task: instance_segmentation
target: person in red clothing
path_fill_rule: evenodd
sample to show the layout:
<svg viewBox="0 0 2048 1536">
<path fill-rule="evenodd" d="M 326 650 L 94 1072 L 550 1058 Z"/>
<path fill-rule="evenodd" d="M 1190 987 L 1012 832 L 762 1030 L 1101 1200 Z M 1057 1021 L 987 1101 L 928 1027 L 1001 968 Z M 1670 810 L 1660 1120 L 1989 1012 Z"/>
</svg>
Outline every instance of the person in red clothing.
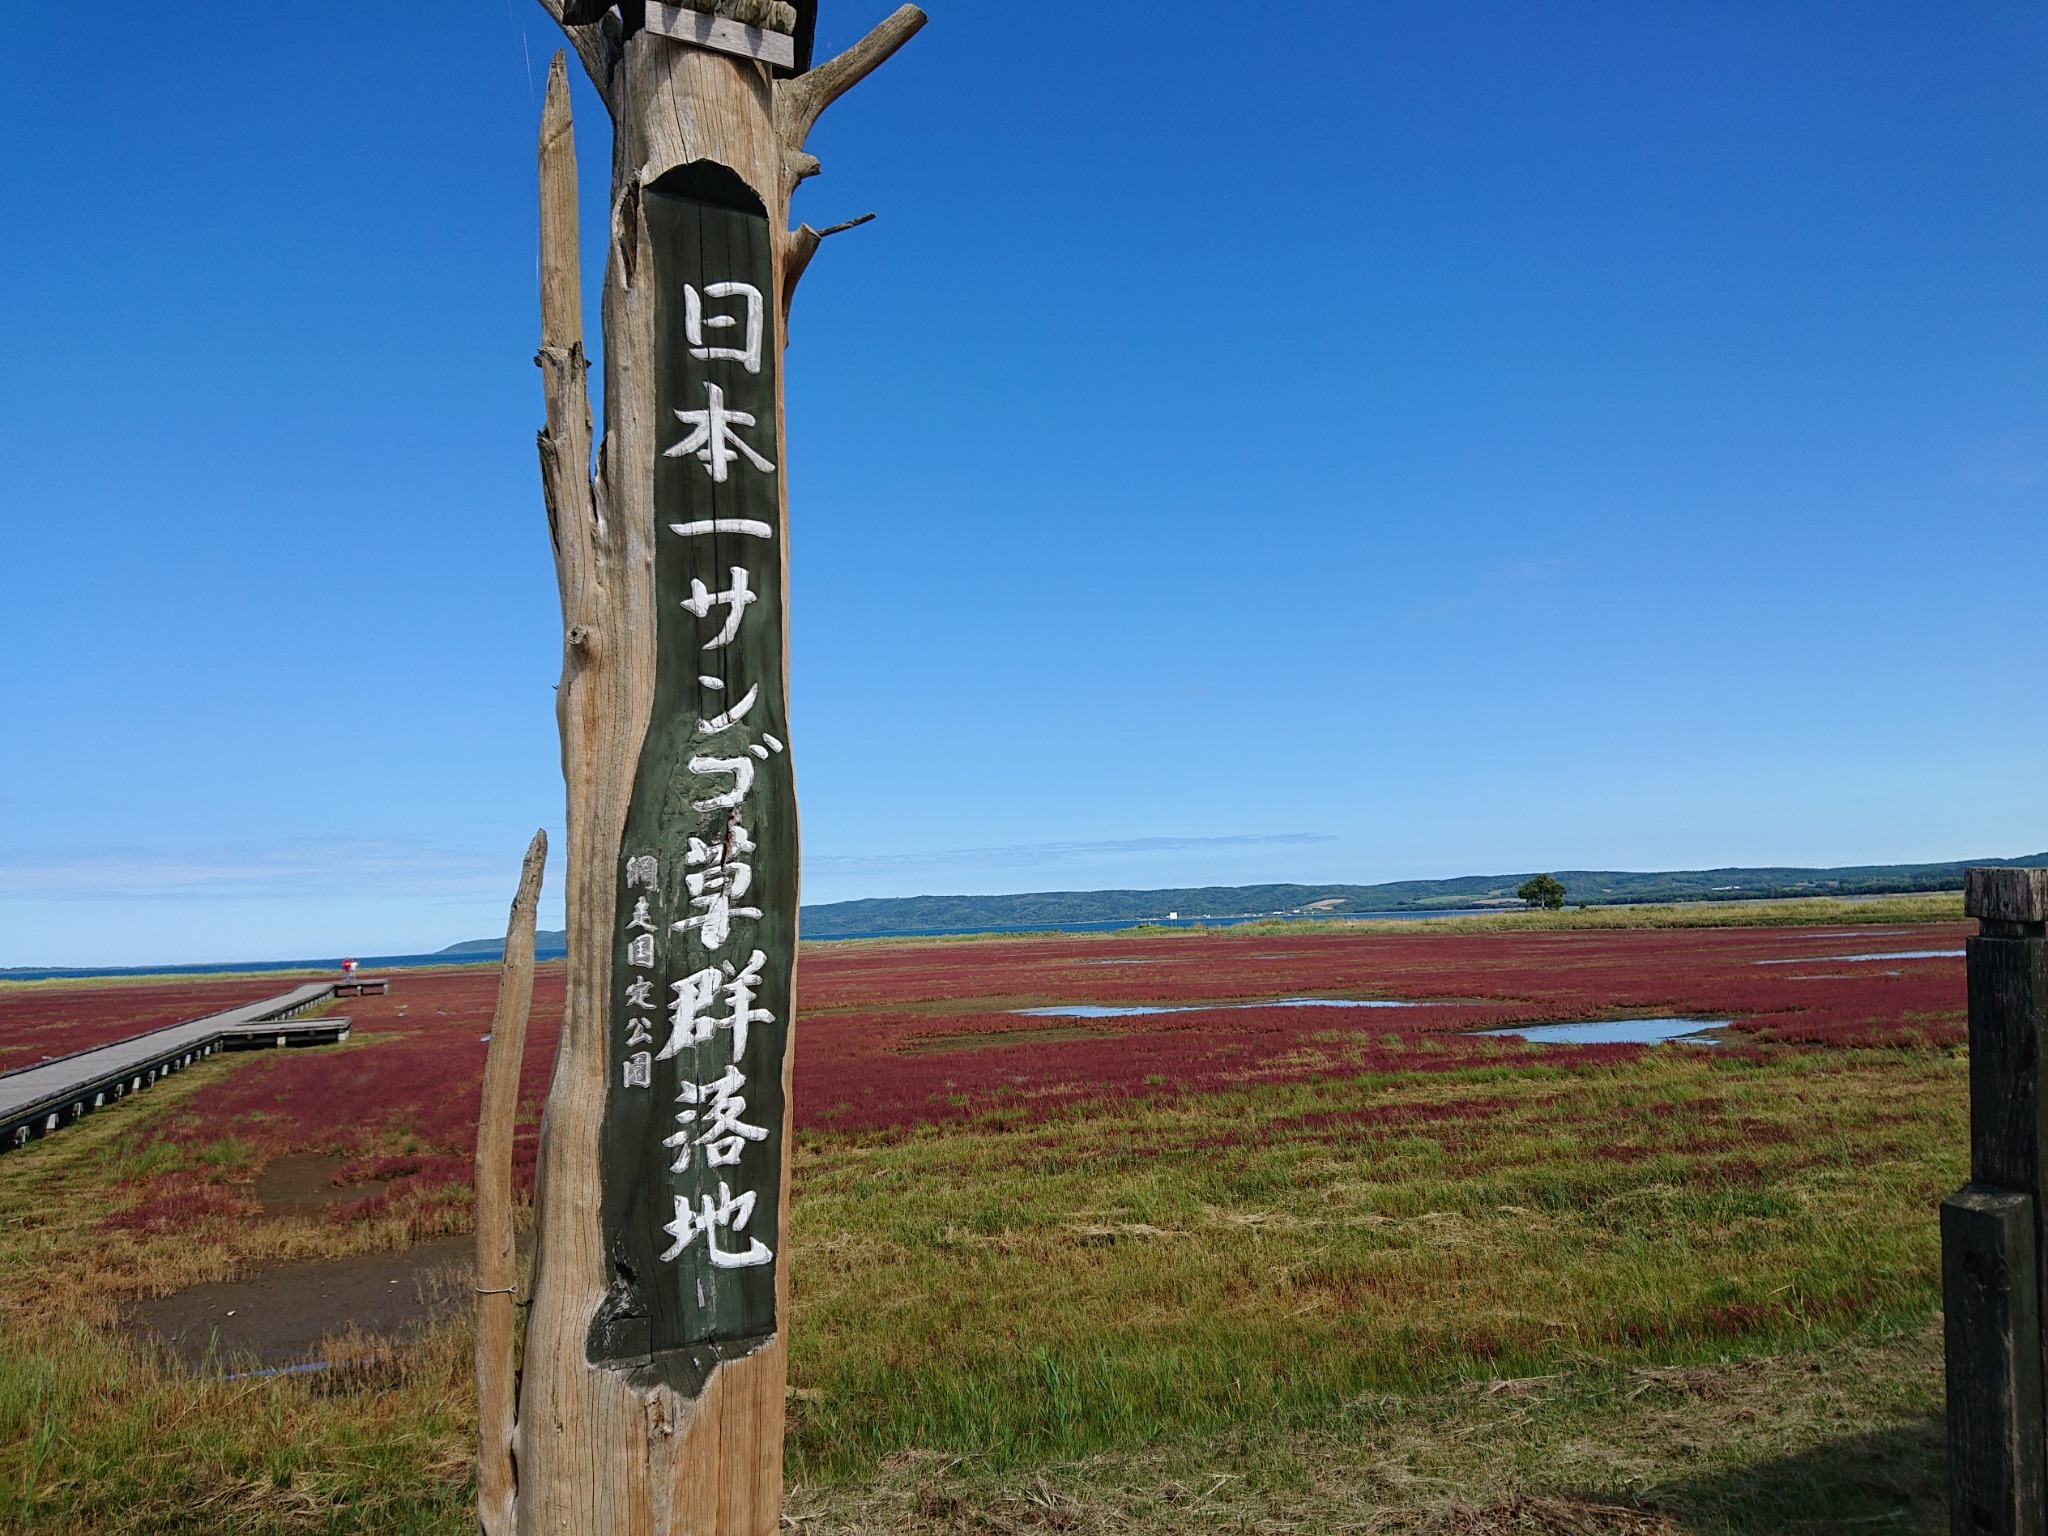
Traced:
<svg viewBox="0 0 2048 1536">
<path fill-rule="evenodd" d="M 342 967 L 345 979 L 352 980 L 357 968 L 357 961 L 353 958 L 343 958 Z"/>
</svg>

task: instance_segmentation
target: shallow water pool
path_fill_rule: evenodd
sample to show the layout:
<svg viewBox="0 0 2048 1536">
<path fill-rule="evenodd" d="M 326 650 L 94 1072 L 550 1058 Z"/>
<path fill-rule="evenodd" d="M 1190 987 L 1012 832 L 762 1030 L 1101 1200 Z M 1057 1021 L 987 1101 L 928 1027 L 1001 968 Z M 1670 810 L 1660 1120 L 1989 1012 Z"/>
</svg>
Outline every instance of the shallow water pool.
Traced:
<svg viewBox="0 0 2048 1536">
<path fill-rule="evenodd" d="M 1753 962 L 1759 965 L 1776 965 L 1826 963 L 1859 963 L 1890 960 L 1904 960 L 1965 957 L 1964 949 L 1939 949 L 1856 954 L 1848 954 L 1764 959 Z"/>
<path fill-rule="evenodd" d="M 1129 1005 L 1117 1006 L 1077 1004 L 1013 1011 L 1021 1016 L 1036 1017 L 1108 1018 L 1225 1009 L 1275 1007 L 1317 1007 L 1390 1009 L 1431 1006 L 1423 1002 L 1370 999 L 1285 998 L 1287 999 L 1171 1005 Z"/>
<path fill-rule="evenodd" d="M 1618 1043 L 1661 1043 L 1671 1041 L 1702 1045 L 1717 1043 L 1702 1032 L 1726 1027 L 1728 1020 L 1662 1017 L 1621 1020 L 1591 1021 L 1549 1025 L 1534 1025 L 1474 1032 L 1482 1036 L 1519 1038 L 1528 1042 L 1572 1045 Z"/>
</svg>

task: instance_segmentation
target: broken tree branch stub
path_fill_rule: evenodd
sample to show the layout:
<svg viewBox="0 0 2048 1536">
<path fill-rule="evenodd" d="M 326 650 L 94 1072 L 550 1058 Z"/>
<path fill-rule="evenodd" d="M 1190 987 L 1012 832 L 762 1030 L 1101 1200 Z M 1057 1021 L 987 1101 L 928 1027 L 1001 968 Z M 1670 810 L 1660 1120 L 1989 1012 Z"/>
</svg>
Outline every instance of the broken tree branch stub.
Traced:
<svg viewBox="0 0 2048 1536">
<path fill-rule="evenodd" d="M 516 1274 L 512 1198 L 513 1146 L 522 1062 L 532 994 L 537 906 L 548 848 L 545 831 L 537 831 L 529 846 L 508 921 L 499 986 L 483 1080 L 475 1161 L 477 1264 L 476 1366 L 479 1404 L 477 1489 L 478 1523 L 483 1536 L 510 1536 L 514 1528 L 514 1481 Z"/>
<path fill-rule="evenodd" d="M 787 723 L 787 537 L 781 360 L 788 299 L 820 236 L 787 227 L 790 193 L 819 166 L 803 145 L 819 114 L 919 29 L 924 14 L 906 5 L 839 58 L 787 79 L 761 60 L 683 43 L 612 14 L 563 26 L 613 119 L 609 248 L 603 292 L 605 430 L 594 460 L 581 327 L 573 133 L 563 59 L 552 67 L 540 143 L 542 370 L 548 419 L 538 449 L 563 606 L 563 671 L 557 697 L 568 811 L 566 996 L 562 1037 L 541 1131 L 533 1289 L 516 1433 L 516 1530 L 536 1536 L 768 1536 L 779 1524 L 785 1378 L 790 1036 L 797 911 L 797 829 Z M 559 22 L 565 0 L 542 0 Z"/>
</svg>

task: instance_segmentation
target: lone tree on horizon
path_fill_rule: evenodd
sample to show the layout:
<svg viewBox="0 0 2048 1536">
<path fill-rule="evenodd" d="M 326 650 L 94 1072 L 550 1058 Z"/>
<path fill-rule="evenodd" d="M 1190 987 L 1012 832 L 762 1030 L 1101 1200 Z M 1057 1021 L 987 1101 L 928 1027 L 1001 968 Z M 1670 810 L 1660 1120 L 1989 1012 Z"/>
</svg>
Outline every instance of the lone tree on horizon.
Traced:
<svg viewBox="0 0 2048 1536">
<path fill-rule="evenodd" d="M 1564 907 L 1566 898 L 1566 887 L 1549 872 L 1533 876 L 1518 887 L 1516 895 L 1530 907 L 1548 910 L 1559 910 Z"/>
</svg>

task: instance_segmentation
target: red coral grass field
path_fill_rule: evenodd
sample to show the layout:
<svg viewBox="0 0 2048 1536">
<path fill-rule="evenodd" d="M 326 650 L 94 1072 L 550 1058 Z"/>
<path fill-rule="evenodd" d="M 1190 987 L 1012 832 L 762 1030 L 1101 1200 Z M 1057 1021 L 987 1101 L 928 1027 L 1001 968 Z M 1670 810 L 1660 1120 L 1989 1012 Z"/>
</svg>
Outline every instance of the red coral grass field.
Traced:
<svg viewBox="0 0 2048 1536">
<path fill-rule="evenodd" d="M 1473 1035 L 1514 1025 L 1664 1015 L 1727 1021 L 1739 1039 L 1802 1046 L 1956 1046 L 1966 1037 L 1958 923 L 1867 931 L 1710 929 L 1445 935 L 1200 935 L 809 947 L 800 974 L 795 1104 L 800 1129 L 870 1130 L 1159 1092 L 1202 1092 L 1328 1076 L 1444 1070 L 1536 1056 L 1552 1066 L 1630 1059 L 1643 1046 L 1549 1047 Z M 352 1047 L 257 1057 L 195 1096 L 168 1130 L 180 1141 L 230 1135 L 278 1151 L 423 1151 L 468 1156 L 497 975 L 491 966 L 401 971 L 390 995 L 343 1001 L 356 1030 Z M 0 992 L 0 1053 L 76 1049 L 261 997 L 286 985 L 261 978 Z M 560 1025 L 561 967 L 540 967 L 521 1093 L 527 1114 L 519 1165 L 530 1174 L 536 1118 Z M 1172 1010 L 1093 1019 L 1039 1014 L 1063 1005 Z M 1308 997 L 1415 1005 L 1363 1008 L 1272 1006 Z"/>
<path fill-rule="evenodd" d="M 276 995 L 300 983 L 302 975 L 221 978 L 187 977 L 88 982 L 68 980 L 0 985 L 0 1073 L 32 1065 L 46 1058 L 63 1056 Z"/>
<path fill-rule="evenodd" d="M 1797 1046 L 1955 1046 L 1967 1037 L 1960 954 L 1964 924 L 1924 924 L 1844 935 L 1836 930 L 1731 929 L 1387 935 L 1172 935 L 1082 943 L 1061 939 L 835 949 L 807 954 L 801 971 L 796 1103 L 799 1126 L 849 1131 L 889 1128 L 989 1111 L 1163 1091 L 1195 1092 L 1347 1074 L 1445 1070 L 1537 1055 L 1550 1066 L 1628 1059 L 1640 1046 L 1563 1048 L 1472 1038 L 1474 1030 L 1651 1015 L 1727 1020 L 1737 1039 Z M 1351 1009 L 1244 1005 L 1255 999 L 1363 998 L 1425 1006 Z M 1164 1008 L 1178 1011 L 1090 1019 L 1032 1016 L 1063 1004 Z M 1854 960 L 1834 956 L 1952 951 L 1908 960 Z"/>
<path fill-rule="evenodd" d="M 497 987 L 496 967 L 475 966 L 398 972 L 387 995 L 340 999 L 336 1006 L 352 1019 L 352 1038 L 345 1047 L 260 1054 L 241 1070 L 193 1095 L 172 1132 L 185 1140 L 227 1134 L 286 1150 L 356 1154 L 437 1152 L 466 1155 L 473 1152 L 478 1096 Z M 533 1013 L 522 1080 L 522 1103 L 530 1119 L 544 1094 L 561 1017 L 562 973 L 557 965 L 543 968 L 536 979 Z M 531 1130 L 528 1126 L 526 1164 L 530 1168 Z"/>
<path fill-rule="evenodd" d="M 790 1476 L 813 1487 L 941 1457 L 1000 1474 L 1268 1429 L 1352 1439 L 1397 1401 L 1460 1435 L 1534 1435 L 1546 1415 L 1516 1417 L 1534 1383 L 1587 1383 L 1559 1435 L 1675 1410 L 1660 1382 L 1797 1360 L 1771 1379 L 1786 1390 L 1820 1371 L 1837 1420 L 1920 1423 L 1939 1411 L 1937 1204 L 1968 1175 L 1963 924 L 1879 927 L 1212 932 L 806 946 L 798 972 L 790 1270 Z M 498 975 L 491 965 L 396 971 L 389 995 L 339 1002 L 355 1026 L 346 1045 L 216 1057 L 0 1162 L 0 1394 L 10 1390 L 8 1336 L 28 1374 L 58 1370 L 86 1317 L 105 1330 L 115 1295 L 155 1294 L 287 1259 L 341 1260 L 468 1229 L 476 1110 Z M 40 1055 L 280 991 L 289 982 L 218 980 L 0 990 L 0 1050 Z M 446 1530 L 466 1529 L 467 1366 L 452 1336 L 391 1398 L 392 1464 Z M 47 1462 L 24 1460 L 0 1432 L 0 1526 L 9 1486 L 77 1488 L 79 1529 L 102 1528 L 88 1465 L 129 1431 L 73 1426 Z M 542 1104 L 562 1023 L 560 963 L 539 969 L 514 1149 L 520 1189 L 531 1191 Z M 1540 1045 L 1478 1031 L 1640 1016 L 1723 1023 L 1714 1045 Z M 334 1444 L 356 1444 L 377 1400 L 283 1382 L 260 1389 Z M 330 1182 L 323 1201 L 272 1208 L 264 1180 L 292 1156 Z M 1728 1445 L 1775 1444 L 1776 1397 L 1729 1418 Z M 160 1382 L 136 1413 L 184 1423 Z"/>
<path fill-rule="evenodd" d="M 1746 1048 L 1955 1047 L 1965 1036 L 1960 924 L 1926 924 L 1872 930 L 1728 929 L 1376 934 L 1217 933 L 808 947 L 800 971 L 794 1112 L 800 1134 L 895 1134 L 947 1122 L 1018 1128 L 1091 1105 L 1345 1079 L 1439 1076 L 1523 1062 L 1552 1071 L 1611 1066 L 1663 1047 L 1534 1045 L 1474 1033 L 1514 1025 L 1651 1015 L 1728 1021 L 1724 1057 Z M 335 1220 L 388 1211 L 410 1194 L 466 1187 L 496 969 L 472 966 L 399 972 L 388 996 L 343 1000 L 356 1028 L 349 1046 L 241 1059 L 186 1100 L 158 1132 L 189 1147 L 231 1138 L 260 1161 L 288 1152 L 329 1152 L 355 1159 L 337 1178 L 365 1189 Z M 258 978 L 0 991 L 0 1051 L 26 1052 L 111 1038 L 248 1000 L 288 983 Z M 530 1190 L 540 1110 L 561 1021 L 562 977 L 558 963 L 539 971 L 515 1151 L 519 1187 Z M 227 1193 L 204 1194 L 167 1173 L 117 1222 L 153 1228 L 242 1210 Z M 1163 1010 L 1104 1017 L 1045 1016 L 1061 1006 Z M 1310 998 L 1368 1000 L 1392 1006 L 1350 1008 L 1282 1005 Z"/>
<path fill-rule="evenodd" d="M 1812 1044 L 1895 1024 L 1908 1013 L 1960 1011 L 1964 924 L 1939 922 L 1870 930 L 1722 928 L 1345 935 L 1212 932 L 1093 940 L 1001 940 L 938 945 L 814 946 L 802 964 L 802 1005 L 806 1012 L 911 1006 L 958 1008 L 975 1000 L 1017 1007 L 1071 1003 L 1130 1004 L 1227 1003 L 1306 995 L 1501 1003 L 1517 1009 L 1516 1023 L 1652 1010 L 1741 1015 L 1746 1027 L 1768 1035 L 1782 1021 L 1813 1032 Z M 1861 962 L 1836 957 L 1925 951 L 1954 952 L 1926 959 Z"/>
</svg>

